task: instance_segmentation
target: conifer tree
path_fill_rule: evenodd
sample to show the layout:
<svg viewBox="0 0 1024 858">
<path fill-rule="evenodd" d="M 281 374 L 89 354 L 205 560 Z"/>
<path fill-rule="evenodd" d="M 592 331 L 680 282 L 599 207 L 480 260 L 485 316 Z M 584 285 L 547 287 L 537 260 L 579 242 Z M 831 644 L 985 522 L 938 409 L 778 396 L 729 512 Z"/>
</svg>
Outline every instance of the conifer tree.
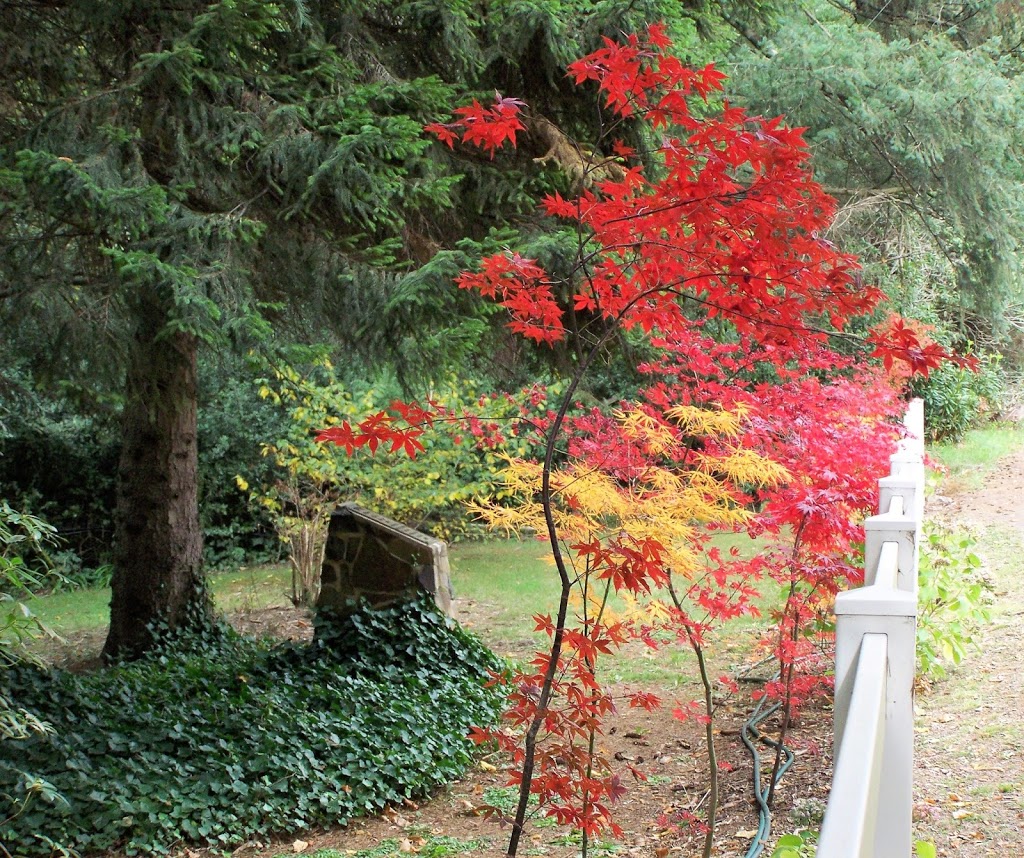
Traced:
<svg viewBox="0 0 1024 858">
<path fill-rule="evenodd" d="M 366 82 L 366 71 L 328 31 L 343 24 L 303 3 L 277 5 L 253 0 L 175 4 L 69 2 L 0 3 L 0 98 L 5 106 L 0 126 L 0 295 L 10 331 L 39 327 L 32 344 L 49 355 L 52 374 L 98 385 L 105 377 L 120 398 L 124 446 L 119 467 L 111 624 L 105 656 L 137 656 L 151 644 L 151 624 L 158 619 L 176 628 L 206 613 L 196 490 L 196 360 L 199 347 L 222 348 L 261 339 L 274 317 L 265 302 L 292 302 L 342 289 L 347 268 L 398 254 L 405 211 L 444 199 L 445 185 L 434 180 L 417 119 L 448 99 L 448 89 L 436 80 Z"/>
<path fill-rule="evenodd" d="M 196 367 L 199 350 L 253 345 L 298 314 L 313 328 L 326 316 L 354 344 L 393 345 L 408 334 L 410 320 L 442 327 L 463 324 L 446 342 L 472 342 L 482 325 L 449 280 L 489 245 L 521 241 L 513 230 L 487 235 L 527 212 L 537 186 L 565 180 L 568 161 L 544 157 L 552 140 L 542 129 L 594 129 L 603 119 L 585 110 L 564 79 L 564 64 L 601 40 L 663 17 L 691 59 L 705 36 L 723 45 L 728 26 L 713 4 L 560 0 L 556 2 L 332 2 L 310 0 L 143 3 L 128 0 L 0 0 L 0 308 L 6 349 L 18 351 L 37 376 L 111 403 L 120 411 L 123 443 L 118 479 L 111 628 L 104 651 L 107 658 L 138 656 L 152 644 L 152 622 L 180 627 L 206 613 L 196 492 Z M 423 136 L 420 128 L 473 90 L 502 88 L 527 95 L 544 116 L 535 120 L 536 140 L 502 163 L 464 152 L 449 154 Z M 756 11 L 767 4 L 740 0 L 726 5 Z"/>
<path fill-rule="evenodd" d="M 932 303 L 936 319 L 956 332 L 960 342 L 1006 343 L 1008 308 L 1024 304 L 1018 238 L 1024 225 L 1024 176 L 1019 155 L 1022 143 L 1019 45 L 1024 28 L 1021 4 L 985 2 L 956 3 L 929 1 L 835 3 L 824 0 L 791 9 L 765 40 L 765 50 L 743 50 L 732 81 L 739 98 L 757 112 L 786 115 L 791 122 L 807 127 L 819 179 L 844 205 L 834 238 L 862 257 L 867 277 L 883 284 L 906 304 Z"/>
</svg>

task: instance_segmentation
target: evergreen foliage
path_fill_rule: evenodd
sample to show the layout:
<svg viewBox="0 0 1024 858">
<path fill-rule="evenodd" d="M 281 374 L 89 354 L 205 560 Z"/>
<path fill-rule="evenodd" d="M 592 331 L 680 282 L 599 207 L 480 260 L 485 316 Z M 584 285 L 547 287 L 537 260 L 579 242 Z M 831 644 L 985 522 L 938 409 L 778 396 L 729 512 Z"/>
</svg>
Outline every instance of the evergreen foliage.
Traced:
<svg viewBox="0 0 1024 858">
<path fill-rule="evenodd" d="M 1024 226 L 1024 175 L 1019 156 L 1022 139 L 1019 117 L 1024 101 L 1015 46 L 1019 44 L 1020 20 L 994 11 L 994 3 L 947 4 L 920 1 L 867 10 L 820 2 L 791 9 L 771 36 L 769 51 L 747 51 L 741 56 L 732 82 L 754 109 L 769 114 L 784 113 L 792 123 L 807 126 L 818 177 L 843 204 L 835 235 L 851 250 L 861 253 L 869 277 L 889 288 L 907 313 L 932 303 L 935 317 L 958 334 L 961 342 L 1006 343 L 1009 324 L 1023 300 L 1018 236 Z"/>
<path fill-rule="evenodd" d="M 662 17 L 687 58 L 701 60 L 705 44 L 721 45 L 730 27 L 716 3 L 500 0 L 479 6 L 462 2 L 346 2 L 226 0 L 181 6 L 123 1 L 59 0 L 0 4 L 0 323 L 10 332 L 3 350 L 24 355 L 35 381 L 74 401 L 101 402 L 122 419 L 109 656 L 143 652 L 151 643 L 144 626 L 159 615 L 174 625 L 201 604 L 201 534 L 197 511 L 197 352 L 261 344 L 290 322 L 296 338 L 333 339 L 354 366 L 381 358 L 398 366 L 406 384 L 451 367 L 497 370 L 502 381 L 521 382 L 537 364 L 532 354 L 509 356 L 482 317 L 478 300 L 456 290 L 450 275 L 467 261 L 545 229 L 531 208 L 538 191 L 567 181 L 558 163 L 533 163 L 548 147 L 537 141 L 493 162 L 470 152 L 445 153 L 422 134 L 421 127 L 470 91 L 501 89 L 527 96 L 550 124 L 584 141 L 595 139 L 604 118 L 573 92 L 562 71 L 566 62 L 612 36 Z M 768 4 L 738 0 L 721 7 L 760 16 Z M 569 350 L 554 355 L 564 365 L 574 360 Z"/>
</svg>

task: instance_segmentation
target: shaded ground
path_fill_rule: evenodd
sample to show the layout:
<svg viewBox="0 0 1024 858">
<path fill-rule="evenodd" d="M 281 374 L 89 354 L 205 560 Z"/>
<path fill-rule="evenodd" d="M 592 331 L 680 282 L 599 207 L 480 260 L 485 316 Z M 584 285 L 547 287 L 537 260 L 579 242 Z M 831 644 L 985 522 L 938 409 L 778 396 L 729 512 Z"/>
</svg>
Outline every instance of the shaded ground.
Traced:
<svg viewBox="0 0 1024 858">
<path fill-rule="evenodd" d="M 983 554 L 998 594 L 993 623 L 980 634 L 980 645 L 950 677 L 918 697 L 915 788 L 915 838 L 935 842 L 940 856 L 995 856 L 1024 854 L 1024 674 L 1021 661 L 1024 642 L 1024 450 L 1001 462 L 982 490 L 969 490 L 950 482 L 930 501 L 929 517 L 977 526 Z M 626 710 L 610 719 L 602 745 L 607 756 L 634 763 L 648 774 L 648 782 L 634 784 L 614 810 L 625 835 L 615 843 L 597 844 L 594 855 L 616 850 L 618 854 L 657 857 L 698 855 L 700 836 L 690 827 L 672 825 L 684 811 L 702 815 L 707 799 L 701 728 L 672 719 L 668 705 L 654 714 Z M 503 855 L 508 831 L 480 814 L 482 804 L 511 804 L 515 799 L 500 770 L 500 760 L 485 758 L 468 777 L 425 802 L 394 808 L 380 816 L 328 831 L 304 832 L 267 843 L 249 842 L 233 852 L 241 858 L 261 858 L 333 848 L 343 852 L 373 848 L 390 838 L 402 852 L 415 853 L 432 838 L 453 837 L 476 855 Z M 831 710 L 813 709 L 805 713 L 790 740 L 799 755 L 796 767 L 784 780 L 777 797 L 773 835 L 818 825 L 831 777 Z M 758 826 L 751 784 L 751 762 L 737 735 L 749 709 L 749 687 L 739 697 L 719 715 L 719 752 L 723 762 L 723 783 L 716 856 L 744 856 Z M 235 614 L 231 621 L 245 633 L 302 638 L 311 633 L 308 617 L 289 608 L 279 607 Z M 568 832 L 543 820 L 531 828 L 520 855 L 572 856 L 580 851 Z M 485 630 L 494 606 L 458 601 L 455 608 L 460 621 Z M 66 663 L 100 647 L 102 635 L 77 635 L 61 658 Z M 501 651 L 525 654 L 529 641 L 492 641 Z M 210 856 L 207 850 L 187 849 L 181 855 Z M 682 692 L 677 691 L 665 694 L 669 705 Z"/>
<path fill-rule="evenodd" d="M 625 709 L 608 720 L 600 748 L 607 757 L 634 764 L 648 776 L 647 782 L 629 782 L 629 793 L 614 807 L 615 819 L 624 831 L 623 837 L 597 843 L 593 855 L 611 853 L 640 856 L 700 855 L 701 835 L 682 820 L 686 812 L 702 816 L 708 798 L 702 726 L 679 722 L 670 715 L 677 692 L 667 692 L 663 708 L 653 713 Z M 315 833 L 308 832 L 267 843 L 250 843 L 232 853 L 241 856 L 270 856 L 328 848 L 344 851 L 371 849 L 387 839 L 396 840 L 401 848 L 414 854 L 429 837 L 448 837 L 472 844 L 473 855 L 504 855 L 509 830 L 481 814 L 481 805 L 507 804 L 510 813 L 515 796 L 501 770 L 502 760 L 485 757 L 468 777 L 425 802 L 392 809 L 380 817 L 353 821 L 348 827 Z M 719 734 L 716 740 L 722 774 L 716 855 L 742 856 L 756 835 L 758 816 L 752 789 L 751 757 L 738 736 L 751 706 L 748 687 L 717 715 Z M 808 813 L 823 810 L 829 783 L 831 712 L 812 707 L 805 711 L 788 740 L 800 760 L 783 781 L 776 799 L 777 834 L 796 829 Z M 569 831 L 541 818 L 532 825 L 520 855 L 577 856 L 580 847 Z M 459 619 L 475 624 L 487 613 L 487 605 L 456 603 Z M 761 729 L 770 734 L 778 728 L 771 720 Z M 769 751 L 763 750 L 766 768 L 773 764 Z"/>
<path fill-rule="evenodd" d="M 971 653 L 949 678 L 917 699 L 915 797 L 916 837 L 936 843 L 939 856 L 1003 856 L 1024 854 L 1024 622 L 1024 454 L 1022 450 L 1002 461 L 980 490 L 965 490 L 950 482 L 932 501 L 928 515 L 951 522 L 972 524 L 977 530 L 981 552 L 997 593 L 992 623 L 978 635 L 979 649 Z"/>
<path fill-rule="evenodd" d="M 665 705 L 654 714 L 626 708 L 608 720 L 600 748 L 606 757 L 638 766 L 648 777 L 647 782 L 628 782 L 628 794 L 614 807 L 615 819 L 625 832 L 621 838 L 596 844 L 595 855 L 678 856 L 700 855 L 701 835 L 682 819 L 687 812 L 703 818 L 708 797 L 703 727 L 693 722 L 681 723 L 670 715 L 673 706 L 698 696 L 684 687 L 662 692 Z M 508 830 L 479 812 L 482 805 L 514 806 L 515 796 L 501 770 L 502 760 L 485 757 L 468 776 L 425 802 L 393 808 L 377 818 L 355 820 L 349 826 L 323 831 L 300 832 L 268 842 L 248 842 L 232 852 L 241 858 L 268 858 L 332 848 L 343 852 L 375 848 L 384 840 L 394 840 L 399 848 L 414 854 L 432 838 L 454 838 L 475 855 L 504 856 Z M 716 717 L 721 789 L 715 855 L 743 856 L 756 835 L 758 816 L 753 794 L 751 757 L 738 736 L 751 708 L 750 692 L 757 685 L 742 683 L 739 694 L 724 705 Z M 798 753 L 798 762 L 782 782 L 776 797 L 775 834 L 796 830 L 823 810 L 829 786 L 831 711 L 809 706 L 791 731 L 788 742 Z M 301 639 L 311 636 L 311 624 L 306 613 L 284 606 L 234 613 L 230 621 L 246 634 Z M 580 848 L 570 831 L 541 818 L 531 826 L 520 855 L 577 856 Z M 71 635 L 64 645 L 47 653 L 56 663 L 71 669 L 93 669 L 104 638 L 101 631 Z M 495 606 L 461 600 L 454 605 L 457 617 L 472 628 L 485 629 Z M 499 652 L 527 657 L 531 640 L 490 640 Z M 739 639 L 720 643 L 726 658 L 750 647 L 752 630 L 747 629 Z M 224 853 L 188 847 L 178 855 L 207 858 Z M 768 734 L 776 732 L 778 724 L 770 720 L 761 729 Z M 762 749 L 767 770 L 773 762 L 769 750 Z M 721 673 L 735 665 L 721 664 Z"/>
</svg>

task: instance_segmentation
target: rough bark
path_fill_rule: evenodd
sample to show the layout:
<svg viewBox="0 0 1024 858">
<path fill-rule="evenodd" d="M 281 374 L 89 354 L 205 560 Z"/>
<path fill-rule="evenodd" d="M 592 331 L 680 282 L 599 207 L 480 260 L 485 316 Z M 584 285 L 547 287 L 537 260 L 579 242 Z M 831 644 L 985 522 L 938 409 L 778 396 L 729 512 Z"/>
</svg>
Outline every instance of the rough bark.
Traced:
<svg viewBox="0 0 1024 858">
<path fill-rule="evenodd" d="M 167 304 L 154 295 L 139 302 L 137 331 L 133 341 L 123 419 L 123 447 L 118 472 L 110 631 L 103 651 L 105 660 L 140 657 L 154 642 L 153 624 L 159 622 L 174 630 L 202 619 L 208 610 L 202 567 L 202 539 L 197 506 L 197 340 L 189 333 L 167 331 Z"/>
</svg>

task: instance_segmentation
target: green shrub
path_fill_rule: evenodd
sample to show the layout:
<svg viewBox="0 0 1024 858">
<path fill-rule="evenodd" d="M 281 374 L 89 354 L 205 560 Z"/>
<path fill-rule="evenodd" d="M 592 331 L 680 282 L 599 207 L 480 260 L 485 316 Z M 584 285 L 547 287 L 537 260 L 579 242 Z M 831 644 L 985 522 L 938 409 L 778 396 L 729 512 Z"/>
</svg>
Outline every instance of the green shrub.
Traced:
<svg viewBox="0 0 1024 858">
<path fill-rule="evenodd" d="M 990 620 L 991 586 L 982 573 L 982 561 L 975 552 L 976 541 L 969 533 L 953 530 L 931 522 L 925 522 L 920 554 L 917 636 L 917 674 L 929 680 L 945 677 L 948 665 L 959 665 L 978 627 Z"/>
<path fill-rule="evenodd" d="M 45 547 L 54 542 L 54 528 L 46 522 L 13 509 L 6 500 L 0 500 L 0 676 L 24 657 L 24 643 L 46 629 L 18 597 L 24 592 L 38 587 L 48 570 L 39 573 L 24 565 L 24 554 L 34 549 L 46 557 Z M 63 800 L 51 784 L 26 772 L 15 758 L 7 765 L 10 777 L 21 784 L 18 795 L 0 788 L 0 819 L 13 818 L 24 812 L 37 797 L 56 803 Z M 6 747 L 11 741 L 47 736 L 53 728 L 25 705 L 11 699 L 8 693 L 0 686 L 0 747 Z"/>
<path fill-rule="evenodd" d="M 780 837 L 775 848 L 771 854 L 771 858 L 812 858 L 815 854 L 818 837 L 818 832 L 811 830 L 802 830 L 795 833 L 787 834 Z"/>
<path fill-rule="evenodd" d="M 930 373 L 928 377 L 916 381 L 912 387 L 914 395 L 923 398 L 926 423 L 926 433 L 932 441 L 957 441 L 984 416 L 997 411 L 1003 388 L 998 355 L 982 357 L 979 368 L 976 372 L 947 363 Z"/>
<path fill-rule="evenodd" d="M 23 643 L 40 631 L 45 630 L 22 600 L 25 593 L 38 589 L 52 576 L 45 564 L 48 547 L 52 548 L 56 540 L 55 527 L 39 518 L 16 510 L 5 500 L 0 499 L 0 669 L 17 660 Z M 43 566 L 34 568 L 25 562 L 25 557 L 31 553 L 43 558 Z"/>
<path fill-rule="evenodd" d="M 273 462 L 260 452 L 268 438 L 278 437 L 285 428 L 284 418 L 273 406 L 256 395 L 254 379 L 260 374 L 256 360 L 233 355 L 204 355 L 200 362 L 200 404 L 197 424 L 199 455 L 199 509 L 204 538 L 204 561 L 207 568 L 232 568 L 244 563 L 253 564 L 277 561 L 280 556 L 280 547 L 270 520 L 263 510 L 250 504 L 248 495 L 237 488 L 236 475 L 243 473 L 260 482 L 271 482 L 280 475 Z"/>
<path fill-rule="evenodd" d="M 63 550 L 53 557 L 53 568 L 61 572 L 73 573 L 107 563 L 112 533 L 112 514 L 115 496 L 115 477 L 120 448 L 111 428 L 101 420 L 56 412 L 33 422 L 19 423 L 0 438 L 0 494 L 15 507 L 46 519 L 59 533 Z M 37 558 L 26 554 L 26 563 L 33 564 Z"/>
<path fill-rule="evenodd" d="M 164 852 L 180 841 L 230 845 L 253 836 L 337 823 L 426 792 L 459 776 L 471 762 L 468 728 L 494 720 L 501 706 L 499 695 L 483 681 L 500 664 L 487 649 L 424 602 L 382 611 L 364 610 L 321 630 L 314 644 L 271 647 L 220 629 L 169 641 L 148 659 L 86 676 L 20 665 L 0 677 L 0 692 L 52 724 L 54 732 L 5 742 L 0 750 L 0 794 L 20 795 L 27 780 L 17 769 L 49 784 L 66 799 L 66 806 L 35 801 L 20 816 L 0 824 L 0 842 L 18 844 L 23 855 L 48 855 L 51 839 L 83 853 L 118 848 L 130 854 Z"/>
<path fill-rule="evenodd" d="M 538 456 L 542 451 L 540 434 L 530 428 L 533 422 L 548 420 L 549 394 L 561 387 L 532 386 L 514 394 L 499 393 L 481 394 L 475 382 L 453 378 L 430 393 L 429 402 L 443 416 L 419 439 L 425 448 L 414 457 L 362 450 L 349 455 L 340 447 L 314 442 L 319 430 L 346 422 L 353 425 L 401 397 L 401 391 L 386 377 L 356 384 L 345 381 L 330 361 L 322 360 L 308 367 L 275 366 L 260 383 L 259 396 L 287 417 L 288 426 L 279 434 L 264 437 L 263 454 L 276 465 L 269 482 L 259 475 L 240 470 L 238 484 L 243 491 L 251 489 L 252 506 L 262 508 L 274 520 L 283 541 L 292 548 L 293 535 L 306 526 L 323 531 L 327 524 L 321 510 L 339 500 L 353 500 L 403 523 L 451 542 L 484 534 L 484 529 L 466 510 L 467 503 L 484 497 L 501 497 L 505 486 L 500 474 L 510 456 Z"/>
</svg>

